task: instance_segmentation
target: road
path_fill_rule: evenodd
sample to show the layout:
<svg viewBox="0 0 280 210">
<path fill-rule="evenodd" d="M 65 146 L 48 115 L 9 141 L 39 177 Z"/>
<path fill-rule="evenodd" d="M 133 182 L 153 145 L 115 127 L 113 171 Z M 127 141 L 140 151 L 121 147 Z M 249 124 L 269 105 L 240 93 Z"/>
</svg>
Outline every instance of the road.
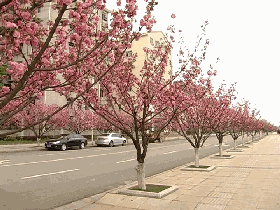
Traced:
<svg viewBox="0 0 280 210">
<path fill-rule="evenodd" d="M 136 172 L 134 168 L 137 164 L 136 157 L 136 150 L 133 144 L 128 146 L 108 147 L 88 147 L 82 150 L 74 149 L 63 151 L 36 151 L 16 153 L 6 153 L 0 154 L 0 169 L 1 173 L 0 184 L 0 210 L 10 209 L 15 210 L 20 209 L 50 209 L 64 205 L 80 199 L 100 193 L 119 186 L 128 182 L 136 180 Z M 175 167 L 194 161 L 194 150 L 186 140 L 178 139 L 173 141 L 166 141 L 162 143 L 153 143 L 149 144 L 148 153 L 145 162 L 146 177 L 150 176 Z M 200 151 L 200 158 L 213 154 L 218 152 L 218 141 L 214 135 L 208 139 L 205 145 Z M 224 138 L 224 144 L 223 148 L 226 149 L 233 146 L 233 142 L 232 137 L 228 136 Z M 241 144 L 241 138 L 236 143 Z"/>
</svg>

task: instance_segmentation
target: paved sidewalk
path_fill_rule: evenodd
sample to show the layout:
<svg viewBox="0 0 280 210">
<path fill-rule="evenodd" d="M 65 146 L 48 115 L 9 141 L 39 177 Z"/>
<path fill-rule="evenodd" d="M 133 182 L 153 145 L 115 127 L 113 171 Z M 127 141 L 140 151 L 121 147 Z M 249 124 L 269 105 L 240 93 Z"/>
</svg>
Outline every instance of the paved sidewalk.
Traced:
<svg viewBox="0 0 280 210">
<path fill-rule="evenodd" d="M 128 210 L 132 209 L 171 210 L 175 210 L 179 209 L 186 210 L 190 209 L 203 210 L 231 210 L 276 209 L 280 209 L 280 135 L 274 134 L 265 137 L 256 143 L 250 144 L 250 148 L 244 149 L 244 152 L 231 152 L 235 157 L 232 159 L 213 159 L 212 155 L 200 160 L 200 165 L 216 165 L 217 167 L 213 171 L 207 172 L 182 171 L 183 166 L 155 175 L 146 179 L 147 183 L 158 183 L 179 186 L 177 191 L 161 199 L 131 196 L 116 194 L 116 189 L 57 208 L 56 210 L 76 209 L 83 210 L 87 210 L 91 209 L 98 210 Z"/>
</svg>

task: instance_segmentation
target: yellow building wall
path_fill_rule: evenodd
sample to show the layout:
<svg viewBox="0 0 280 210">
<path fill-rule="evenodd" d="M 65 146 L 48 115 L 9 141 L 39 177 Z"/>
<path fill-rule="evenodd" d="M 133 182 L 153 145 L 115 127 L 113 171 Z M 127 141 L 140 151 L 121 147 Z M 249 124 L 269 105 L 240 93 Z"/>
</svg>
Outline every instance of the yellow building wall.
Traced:
<svg viewBox="0 0 280 210">
<path fill-rule="evenodd" d="M 145 47 L 152 49 L 155 47 L 156 41 L 160 42 L 160 43 L 165 41 L 166 39 L 165 35 L 160 31 L 154 31 L 154 32 L 143 34 L 139 40 L 140 41 L 133 41 L 132 43 L 132 47 L 128 51 L 132 50 L 132 53 L 136 53 L 138 57 L 137 58 L 134 64 L 135 68 L 133 71 L 134 74 L 139 77 L 141 69 L 143 67 L 146 56 L 143 49 Z M 171 52 L 168 57 L 168 65 L 166 68 L 166 70 L 164 76 L 165 79 L 169 79 L 172 74 L 172 52 Z M 151 43 L 151 39 L 152 37 L 153 44 Z M 171 61 L 171 65 L 170 63 Z"/>
</svg>

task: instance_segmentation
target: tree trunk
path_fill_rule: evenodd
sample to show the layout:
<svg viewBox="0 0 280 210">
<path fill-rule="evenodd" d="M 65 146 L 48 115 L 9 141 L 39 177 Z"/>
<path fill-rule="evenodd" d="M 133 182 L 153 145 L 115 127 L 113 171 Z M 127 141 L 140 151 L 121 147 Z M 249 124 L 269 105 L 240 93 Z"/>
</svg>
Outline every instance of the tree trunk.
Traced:
<svg viewBox="0 0 280 210">
<path fill-rule="evenodd" d="M 37 136 L 37 146 L 40 146 L 40 142 L 41 138 L 38 138 Z"/>
<path fill-rule="evenodd" d="M 236 140 L 234 138 L 234 150 L 236 150 Z"/>
<path fill-rule="evenodd" d="M 223 156 L 222 144 L 223 143 L 219 142 L 219 156 Z"/>
<path fill-rule="evenodd" d="M 92 145 L 94 145 L 94 141 L 93 128 L 92 131 L 91 135 Z"/>
<path fill-rule="evenodd" d="M 199 148 L 194 148 L 195 152 L 195 167 L 199 167 Z"/>
<path fill-rule="evenodd" d="M 244 139 L 244 135 L 242 135 L 242 145 L 244 148 L 245 144 Z"/>
<path fill-rule="evenodd" d="M 138 164 L 135 168 L 136 172 L 137 170 L 137 175 L 138 185 L 139 189 L 146 190 L 145 176 L 145 172 L 144 163 L 142 163 L 138 162 Z"/>
</svg>

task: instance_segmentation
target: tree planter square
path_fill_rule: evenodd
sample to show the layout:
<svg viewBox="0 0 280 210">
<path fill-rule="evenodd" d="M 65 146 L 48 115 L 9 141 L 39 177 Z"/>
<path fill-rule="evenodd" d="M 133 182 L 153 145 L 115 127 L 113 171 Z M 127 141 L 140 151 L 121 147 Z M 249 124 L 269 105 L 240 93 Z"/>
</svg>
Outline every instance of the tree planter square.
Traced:
<svg viewBox="0 0 280 210">
<path fill-rule="evenodd" d="M 239 149 L 229 149 L 231 150 L 227 150 L 227 152 L 243 152 L 243 150 Z"/>
<path fill-rule="evenodd" d="M 199 167 L 195 167 L 195 165 L 190 165 L 186 166 L 187 167 L 181 169 L 181 170 L 188 171 L 211 171 L 217 166 L 206 166 L 200 165 Z"/>
<path fill-rule="evenodd" d="M 143 190 L 139 189 L 137 184 L 135 184 L 132 186 L 130 185 L 123 188 L 118 191 L 119 194 L 131 195 L 136 196 L 148 197 L 153 198 L 162 198 L 170 194 L 171 193 L 172 193 L 179 189 L 178 188 L 177 186 L 169 186 L 161 184 L 146 184 L 146 190 Z"/>
<path fill-rule="evenodd" d="M 220 159 L 231 159 L 235 156 L 233 155 L 221 155 L 223 156 L 217 155 L 215 155 L 211 158 Z"/>
<path fill-rule="evenodd" d="M 250 148 L 250 147 L 245 145 L 243 146 L 236 146 L 239 148 Z"/>
</svg>

